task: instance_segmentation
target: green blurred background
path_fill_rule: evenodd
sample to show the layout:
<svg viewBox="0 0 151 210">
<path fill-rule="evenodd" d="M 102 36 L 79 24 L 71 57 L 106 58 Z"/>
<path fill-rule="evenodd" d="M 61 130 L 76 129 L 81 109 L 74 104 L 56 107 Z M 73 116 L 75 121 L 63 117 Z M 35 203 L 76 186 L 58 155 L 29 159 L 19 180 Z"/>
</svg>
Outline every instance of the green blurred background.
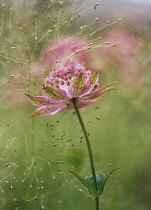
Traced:
<svg viewBox="0 0 151 210">
<path fill-rule="evenodd" d="M 151 210 L 151 169 L 150 165 L 151 151 L 151 130 L 150 126 L 151 118 L 150 112 L 151 100 L 151 76 L 150 69 L 151 57 L 150 20 L 147 12 L 151 5 L 151 1 L 124 1 L 120 5 L 118 0 L 111 1 L 107 4 L 102 1 L 25 1 L 11 1 L 0 2 L 0 155 L 0 187 L 1 191 L 0 202 L 0 210 L 15 210 L 19 209 L 32 210 L 48 209 L 53 210 L 61 210 L 94 209 L 94 200 L 87 191 L 67 170 L 74 169 L 83 177 L 91 175 L 86 145 L 76 116 L 73 110 L 55 115 L 31 119 L 26 117 L 36 108 L 28 101 L 24 93 L 41 94 L 41 87 L 45 75 L 41 70 L 39 75 L 40 62 L 44 56 L 44 50 L 51 41 L 62 36 L 76 35 L 88 41 L 96 43 L 100 40 L 118 45 L 111 49 L 101 49 L 94 53 L 94 62 L 91 67 L 100 71 L 100 86 L 112 82 L 117 82 L 118 90 L 108 93 L 93 104 L 81 111 L 85 123 L 91 139 L 97 173 L 107 173 L 113 168 L 118 166 L 122 167 L 109 180 L 101 197 L 100 204 L 102 210 Z M 114 23 L 107 27 L 109 20 Z M 122 22 L 117 20 L 122 17 Z M 85 27 L 91 23 L 91 27 Z M 99 28 L 98 32 L 92 33 Z M 94 6 L 97 2 L 101 4 Z"/>
</svg>

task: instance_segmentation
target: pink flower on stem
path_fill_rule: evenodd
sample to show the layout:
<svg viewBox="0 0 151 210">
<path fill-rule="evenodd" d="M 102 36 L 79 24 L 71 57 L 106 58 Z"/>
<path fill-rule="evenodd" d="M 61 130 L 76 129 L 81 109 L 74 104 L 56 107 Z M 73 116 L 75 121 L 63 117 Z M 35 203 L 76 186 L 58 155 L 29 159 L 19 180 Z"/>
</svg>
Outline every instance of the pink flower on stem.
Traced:
<svg viewBox="0 0 151 210">
<path fill-rule="evenodd" d="M 82 64 L 88 62 L 90 55 L 89 57 L 87 46 L 88 42 L 87 44 L 82 38 L 72 36 L 74 37 L 67 36 L 69 37 L 65 37 L 58 40 L 54 40 L 45 50 L 45 56 L 43 60 L 44 65 L 49 66 L 49 67 L 52 66 L 56 65 L 58 63 L 64 64 L 64 65 L 68 64 L 68 61 L 72 59 L 73 60 L 78 63 Z"/>
<path fill-rule="evenodd" d="M 83 108 L 88 105 L 96 101 L 97 98 L 102 95 L 108 91 L 115 89 L 117 88 L 113 87 L 110 87 L 113 83 L 104 86 L 100 88 L 99 89 L 98 76 L 98 72 L 95 72 L 93 75 L 91 71 L 85 69 L 84 67 L 79 65 L 75 65 L 75 63 L 71 62 L 69 62 L 67 66 L 62 66 L 58 69 L 51 72 L 49 77 L 45 79 L 46 85 L 47 86 L 43 86 L 43 95 L 41 96 L 35 96 L 27 94 L 26 94 L 34 105 L 39 106 L 40 106 L 37 110 L 30 115 L 30 116 L 34 117 L 36 116 L 53 115 L 68 109 L 73 109 L 74 107 L 72 101 L 73 97 L 76 101 L 78 108 Z"/>
<path fill-rule="evenodd" d="M 140 39 L 130 32 L 126 31 L 112 31 L 105 35 L 106 42 L 107 41 L 111 44 L 115 44 L 115 47 L 105 47 L 99 48 L 99 53 L 100 59 L 94 60 L 101 63 L 97 63 L 97 65 L 102 67 L 103 68 L 113 67 L 119 71 L 120 71 L 120 74 L 122 77 L 123 82 L 127 85 L 139 85 L 137 84 L 141 82 L 142 75 L 144 71 L 144 67 L 143 67 L 145 52 L 142 45 L 141 44 Z M 103 41 L 102 39 L 101 42 Z"/>
</svg>

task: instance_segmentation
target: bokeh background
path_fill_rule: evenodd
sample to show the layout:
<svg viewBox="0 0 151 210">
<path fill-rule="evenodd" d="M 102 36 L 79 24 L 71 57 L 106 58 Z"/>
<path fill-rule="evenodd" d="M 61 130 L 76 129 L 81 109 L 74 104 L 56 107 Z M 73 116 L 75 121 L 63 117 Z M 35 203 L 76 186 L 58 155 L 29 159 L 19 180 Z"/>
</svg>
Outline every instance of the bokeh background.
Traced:
<svg viewBox="0 0 151 210">
<path fill-rule="evenodd" d="M 1 192 L 0 201 L 0 210 L 38 210 L 42 209 L 61 210 L 94 209 L 94 200 L 87 191 L 67 170 L 73 169 L 83 177 L 91 175 L 86 145 L 77 119 L 73 110 L 55 115 L 37 118 L 31 118 L 27 117 L 35 108 L 26 97 L 25 93 L 40 95 L 45 76 L 53 69 L 52 64 L 46 65 L 46 50 L 54 40 L 59 40 L 64 37 L 76 37 L 96 47 L 88 49 L 88 57 L 82 64 L 91 70 L 100 72 L 100 86 L 112 82 L 117 82 L 118 90 L 108 93 L 93 104 L 81 111 L 85 123 L 91 139 L 97 173 L 108 173 L 112 168 L 121 167 L 109 180 L 101 197 L 100 202 L 101 209 L 108 210 L 150 210 L 151 202 L 151 168 L 150 164 L 151 152 L 151 130 L 150 126 L 151 120 L 150 110 L 151 104 L 151 74 L 150 70 L 151 58 L 151 0 L 118 0 L 78 1 L 24 0 L 20 1 L 14 0 L 0 1 L 0 188 Z"/>
</svg>

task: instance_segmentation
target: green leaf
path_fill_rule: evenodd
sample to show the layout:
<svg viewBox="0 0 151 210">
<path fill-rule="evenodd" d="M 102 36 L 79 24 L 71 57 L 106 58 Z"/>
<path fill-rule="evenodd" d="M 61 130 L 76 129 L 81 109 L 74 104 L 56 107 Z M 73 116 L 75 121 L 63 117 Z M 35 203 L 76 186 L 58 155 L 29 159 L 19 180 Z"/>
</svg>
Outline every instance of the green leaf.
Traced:
<svg viewBox="0 0 151 210">
<path fill-rule="evenodd" d="M 88 181 L 81 177 L 76 173 L 70 170 L 68 171 L 73 174 L 87 189 L 88 187 L 88 189 L 90 193 L 91 194 L 95 196 L 96 194 L 97 196 L 97 193 L 95 189 L 92 184 L 88 182 Z"/>
<path fill-rule="evenodd" d="M 103 182 L 105 178 L 105 175 L 103 174 L 97 174 L 96 176 L 98 187 L 100 187 Z"/>
<path fill-rule="evenodd" d="M 97 185 L 98 189 L 103 182 L 105 177 L 103 174 L 102 174 L 98 174 L 96 175 Z M 94 182 L 93 177 L 87 177 L 85 178 L 95 189 L 95 185 Z M 89 193 L 91 194 L 90 190 Z"/>
<path fill-rule="evenodd" d="M 91 184 L 91 186 L 92 184 L 94 188 L 95 187 L 93 178 L 91 177 L 86 177 L 85 180 Z"/>
<path fill-rule="evenodd" d="M 107 176 L 104 180 L 103 182 L 98 189 L 98 194 L 99 196 L 103 193 L 105 185 L 108 180 L 111 176 L 113 172 L 121 168 L 119 167 L 115 168 L 107 175 Z"/>
<path fill-rule="evenodd" d="M 104 178 L 105 178 L 103 174 L 98 174 L 96 175 L 97 185 L 99 187 L 101 185 L 104 180 Z M 92 185 L 95 187 L 95 186 L 94 182 L 93 177 L 86 177 L 85 179 Z"/>
<path fill-rule="evenodd" d="M 111 176 L 113 172 L 121 168 L 118 167 L 116 168 L 114 168 L 105 178 L 105 175 L 103 174 L 97 174 L 96 177 L 98 188 L 97 192 L 94 185 L 94 182 L 93 177 L 87 177 L 84 179 L 81 177 L 76 173 L 70 170 L 68 171 L 71 172 L 86 188 L 88 189 L 89 193 L 96 197 L 98 197 L 103 193 L 105 185 L 108 180 Z"/>
<path fill-rule="evenodd" d="M 66 98 L 62 95 L 61 94 L 59 91 L 59 90 L 46 86 L 44 86 L 43 89 L 47 96 L 51 98 L 60 99 L 65 100 Z"/>
</svg>

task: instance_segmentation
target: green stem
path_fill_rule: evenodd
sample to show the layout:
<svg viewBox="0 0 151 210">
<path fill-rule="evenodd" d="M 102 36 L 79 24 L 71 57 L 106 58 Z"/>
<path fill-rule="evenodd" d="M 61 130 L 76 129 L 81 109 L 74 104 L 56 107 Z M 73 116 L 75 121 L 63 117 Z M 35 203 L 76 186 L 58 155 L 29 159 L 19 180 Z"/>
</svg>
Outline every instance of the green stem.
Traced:
<svg viewBox="0 0 151 210">
<path fill-rule="evenodd" d="M 96 209 L 97 210 L 99 210 L 99 197 L 95 197 Z"/>
<path fill-rule="evenodd" d="M 96 190 L 98 189 L 96 177 L 94 165 L 93 156 L 91 147 L 87 132 L 82 119 L 81 116 L 81 115 L 77 106 L 76 99 L 77 98 L 73 98 L 72 101 L 73 104 L 77 115 L 79 121 L 82 129 L 83 131 L 83 133 L 85 137 L 87 145 L 89 155 L 90 163 L 92 174 L 93 179 L 94 181 L 94 185 Z M 97 203 L 96 201 L 97 206 L 98 206 L 98 200 L 96 197 Z M 96 206 L 96 210 L 99 210 L 99 207 L 97 207 Z"/>
</svg>

